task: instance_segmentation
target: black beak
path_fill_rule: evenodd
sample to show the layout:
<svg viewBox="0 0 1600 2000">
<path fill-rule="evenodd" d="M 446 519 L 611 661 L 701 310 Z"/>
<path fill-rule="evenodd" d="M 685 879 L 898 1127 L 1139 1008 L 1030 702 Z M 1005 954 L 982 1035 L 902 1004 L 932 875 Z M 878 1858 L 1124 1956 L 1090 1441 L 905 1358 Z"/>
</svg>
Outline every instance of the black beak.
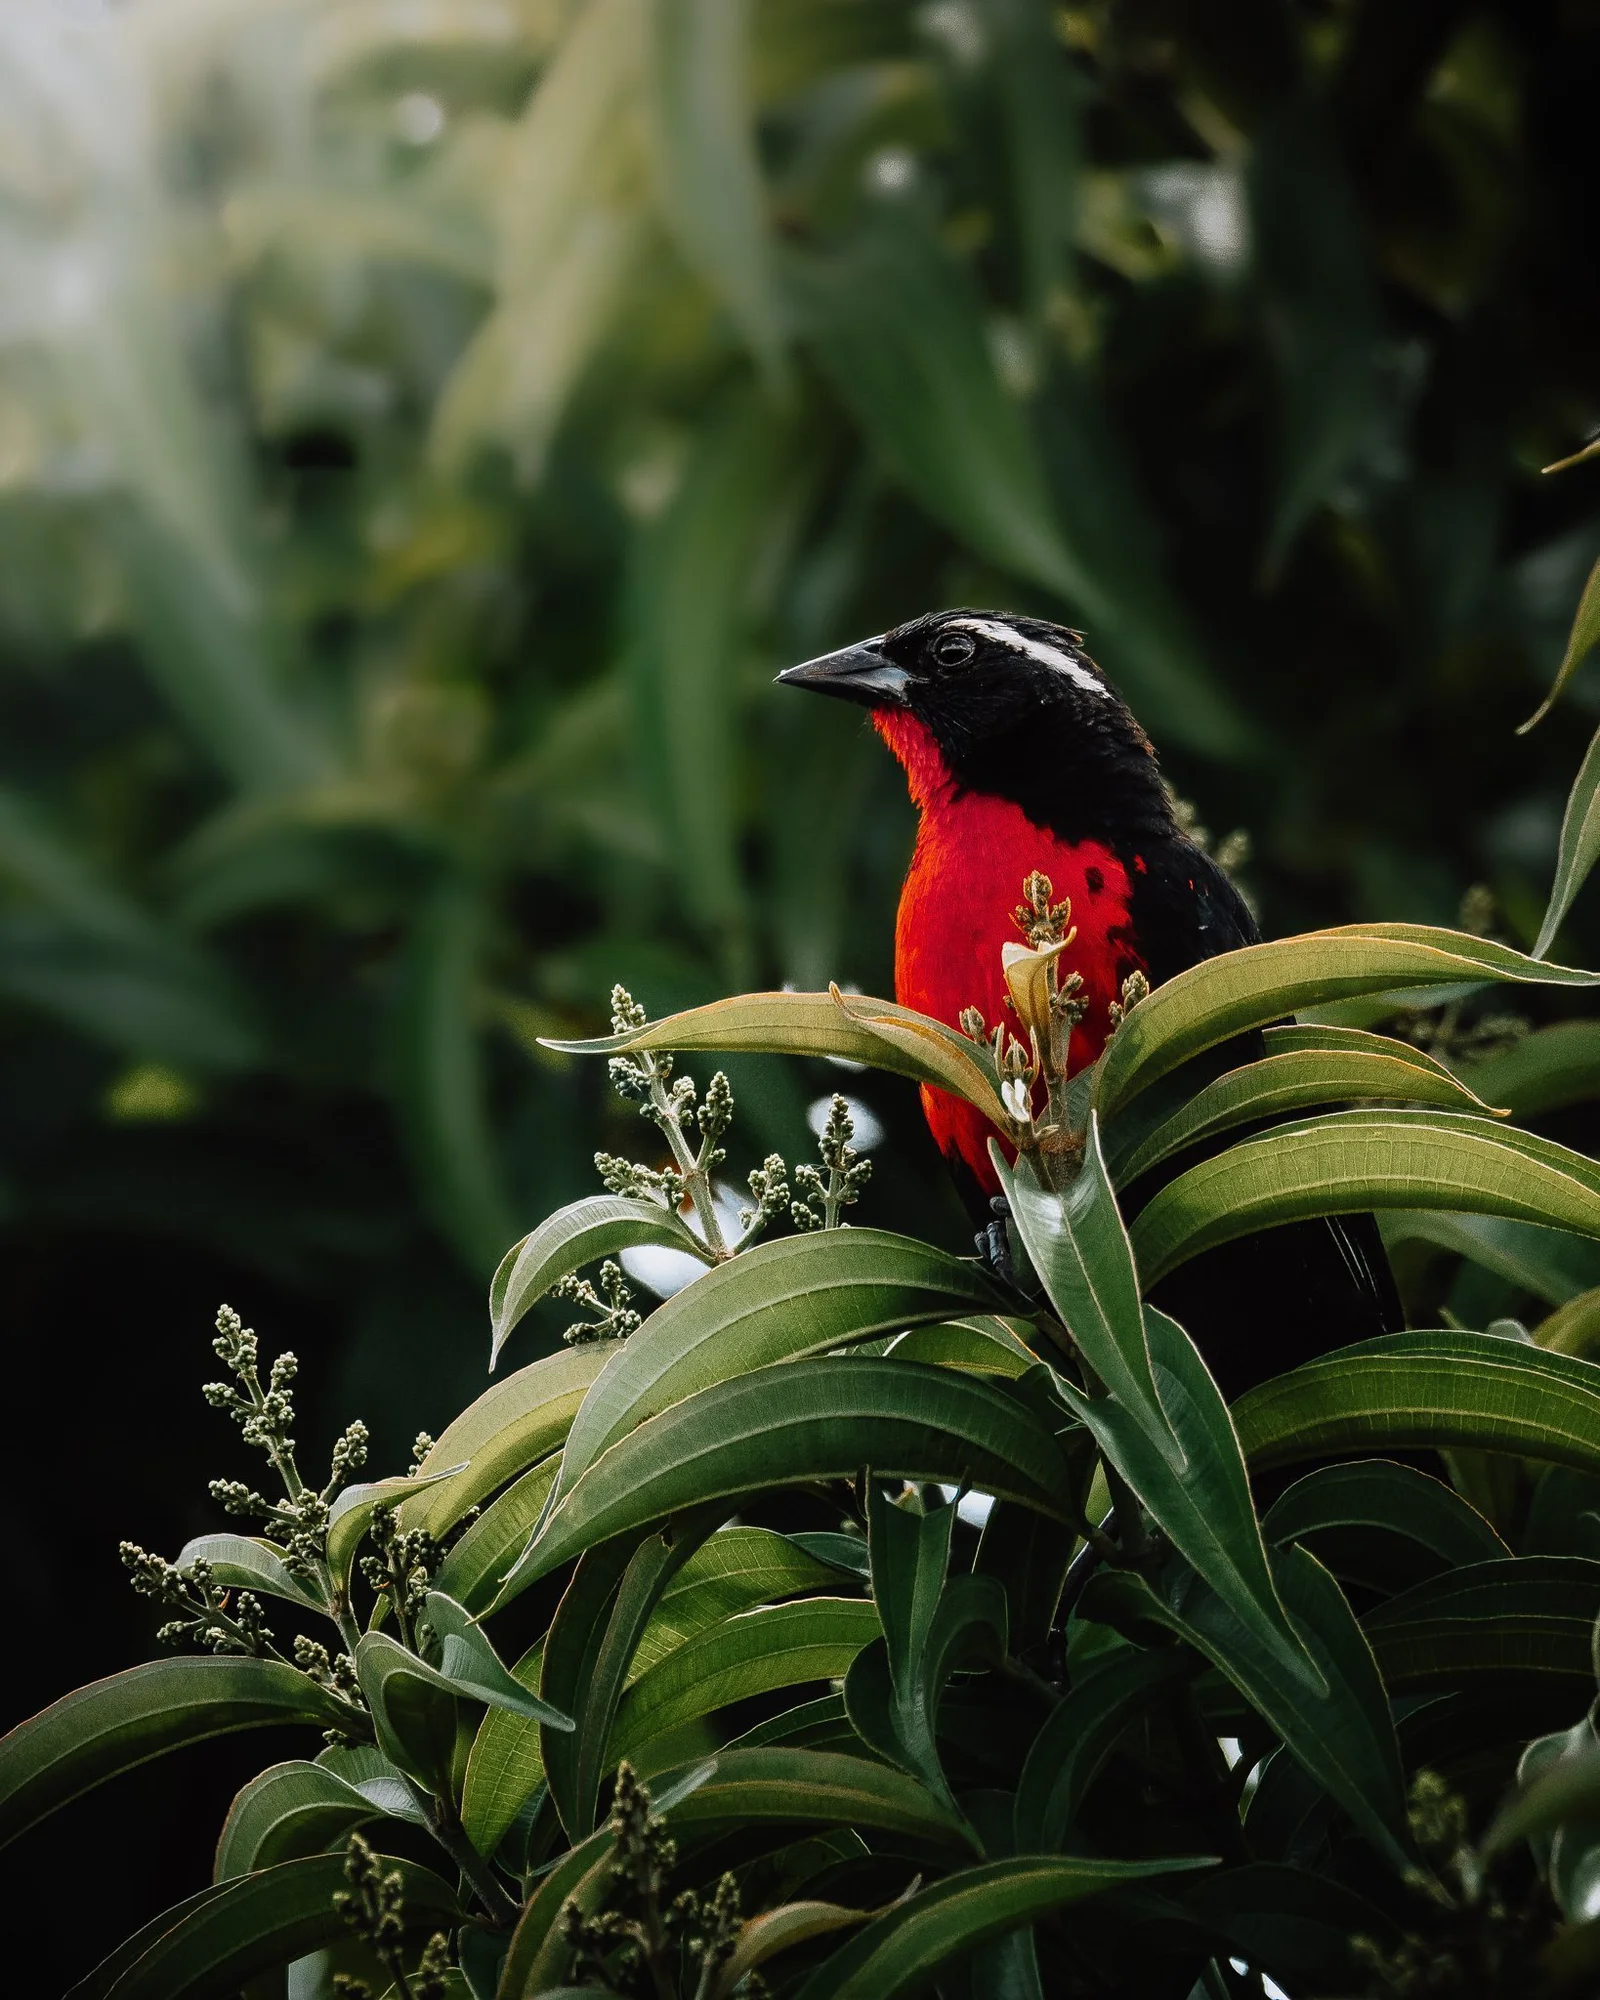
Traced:
<svg viewBox="0 0 1600 2000">
<path fill-rule="evenodd" d="M 783 671 L 777 677 L 777 683 L 805 687 L 875 707 L 888 703 L 903 704 L 911 675 L 885 655 L 878 640 L 869 640 L 816 658 Z"/>
</svg>

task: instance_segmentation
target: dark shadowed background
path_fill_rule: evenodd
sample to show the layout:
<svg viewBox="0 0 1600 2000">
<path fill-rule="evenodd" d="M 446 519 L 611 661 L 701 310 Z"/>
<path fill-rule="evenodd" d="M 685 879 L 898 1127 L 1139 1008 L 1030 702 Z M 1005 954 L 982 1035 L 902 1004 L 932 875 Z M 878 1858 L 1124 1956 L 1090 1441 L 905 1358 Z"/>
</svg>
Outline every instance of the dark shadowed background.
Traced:
<svg viewBox="0 0 1600 2000">
<path fill-rule="evenodd" d="M 199 1399 L 219 1299 L 302 1358 L 303 1432 L 315 1451 L 359 1412 L 387 1470 L 483 1384 L 486 1276 L 511 1239 L 592 1184 L 591 1151 L 642 1137 L 592 1069 L 542 1054 L 535 1037 L 600 1028 L 615 978 L 659 1013 L 750 983 L 890 985 L 893 901 L 912 826 L 897 775 L 856 713 L 773 690 L 778 666 L 943 603 L 1012 606 L 1082 625 L 1213 833 L 1249 829 L 1248 883 L 1269 933 L 1358 918 L 1453 919 L 1471 884 L 1493 889 L 1501 934 L 1526 946 L 1538 927 L 1565 793 L 1600 706 L 1593 682 L 1523 739 L 1600 540 L 1600 461 L 1544 478 L 1600 421 L 1600 188 L 1594 171 L 1600 8 L 1574 0 L 1228 0 L 1049 6 L 1042 0 L 320 0 L 135 0 L 0 13 L 0 1249 L 12 1490 L 7 1719 L 149 1652 L 152 1618 L 121 1582 L 119 1537 L 168 1551 L 216 1521 L 204 1479 L 241 1470 L 229 1426 Z M 106 1940 L 195 1882 L 246 1744 L 161 1766 L 136 1851 L 93 1855 Z M 870 1219 L 963 1235 L 907 1086 L 849 1079 L 888 1132 Z M 747 1062 L 733 1165 L 804 1145 L 805 1111 L 838 1073 Z M 7 1858 L 24 1897 L 87 1840 L 83 1808 Z M 1594 964 L 1595 900 L 1579 904 L 1570 952 Z M 516 1355 L 559 1337 L 549 1308 Z"/>
</svg>

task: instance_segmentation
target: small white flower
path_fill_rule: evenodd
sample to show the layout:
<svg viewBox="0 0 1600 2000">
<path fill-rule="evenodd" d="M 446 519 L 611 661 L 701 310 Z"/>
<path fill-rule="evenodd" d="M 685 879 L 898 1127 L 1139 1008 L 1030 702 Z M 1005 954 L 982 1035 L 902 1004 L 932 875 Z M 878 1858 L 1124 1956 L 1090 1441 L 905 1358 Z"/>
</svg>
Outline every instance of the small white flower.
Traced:
<svg viewBox="0 0 1600 2000">
<path fill-rule="evenodd" d="M 1002 1082 L 1000 1088 L 1001 1099 L 1009 1115 L 1020 1125 L 1032 1125 L 1031 1087 L 1023 1078 L 1009 1078 Z"/>
</svg>

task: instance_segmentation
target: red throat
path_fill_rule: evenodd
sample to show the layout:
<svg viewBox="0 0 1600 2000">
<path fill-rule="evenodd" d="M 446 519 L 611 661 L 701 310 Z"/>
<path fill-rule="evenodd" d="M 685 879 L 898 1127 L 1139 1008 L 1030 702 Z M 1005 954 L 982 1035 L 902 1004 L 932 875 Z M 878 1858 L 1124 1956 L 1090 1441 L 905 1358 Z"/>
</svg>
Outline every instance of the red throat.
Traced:
<svg viewBox="0 0 1600 2000">
<path fill-rule="evenodd" d="M 1066 843 L 1004 797 L 960 791 L 930 731 L 905 710 L 874 712 L 874 726 L 906 770 L 909 792 L 921 815 L 913 859 L 902 891 L 896 928 L 896 997 L 900 1003 L 957 1026 L 963 1008 L 978 1007 L 991 1029 L 1007 1017 L 1000 947 L 1020 935 L 1012 917 L 1028 871 L 1038 869 L 1050 878 L 1056 900 L 1070 896 L 1077 937 L 1062 966 L 1082 974 L 1088 1011 L 1073 1035 L 1071 1052 L 1074 1069 L 1094 1062 L 1105 1042 L 1111 1005 L 1128 973 L 1145 967 L 1131 939 L 1128 873 L 1111 850 L 1092 841 Z M 946 1157 L 967 1167 L 986 1194 L 1000 1191 L 986 1145 L 994 1130 L 970 1105 L 926 1086 L 921 1099 L 931 1132 Z"/>
</svg>

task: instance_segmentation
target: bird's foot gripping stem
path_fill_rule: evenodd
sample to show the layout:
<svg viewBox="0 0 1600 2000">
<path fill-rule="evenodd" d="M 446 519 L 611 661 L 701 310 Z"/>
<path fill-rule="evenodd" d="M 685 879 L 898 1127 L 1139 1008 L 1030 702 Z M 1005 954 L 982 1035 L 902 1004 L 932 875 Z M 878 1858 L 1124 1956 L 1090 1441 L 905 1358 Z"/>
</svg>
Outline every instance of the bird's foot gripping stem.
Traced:
<svg viewBox="0 0 1600 2000">
<path fill-rule="evenodd" d="M 992 1197 L 990 1206 L 994 1218 L 975 1235 L 975 1245 L 979 1258 L 997 1279 L 1008 1288 L 1017 1289 L 1017 1280 L 1009 1239 L 1010 1204 L 1004 1196 Z"/>
</svg>

